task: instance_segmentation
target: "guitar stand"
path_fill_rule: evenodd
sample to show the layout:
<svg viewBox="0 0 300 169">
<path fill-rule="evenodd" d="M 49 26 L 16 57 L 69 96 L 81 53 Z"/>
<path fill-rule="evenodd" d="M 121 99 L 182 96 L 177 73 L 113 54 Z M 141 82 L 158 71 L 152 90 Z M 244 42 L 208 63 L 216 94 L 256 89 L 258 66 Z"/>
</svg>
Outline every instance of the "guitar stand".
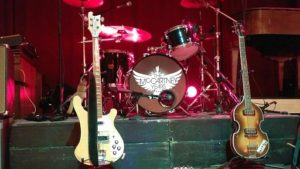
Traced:
<svg viewBox="0 0 300 169">
<path fill-rule="evenodd" d="M 136 115 L 134 117 L 135 120 L 139 120 L 143 118 L 142 117 L 139 112 L 139 107 L 138 102 L 139 98 L 143 96 L 143 94 L 141 93 L 130 91 L 129 94 L 130 92 L 130 97 L 131 99 L 129 100 L 133 100 L 134 103 L 131 105 L 130 109 L 127 114 L 127 116 L 130 112 L 131 113 L 135 111 L 136 113 Z"/>
<path fill-rule="evenodd" d="M 287 169 L 287 167 L 285 166 L 281 166 L 269 164 L 265 164 L 262 162 L 260 162 L 252 160 L 248 160 L 238 156 L 231 158 L 230 161 L 226 162 L 220 167 L 218 168 L 229 169 L 235 169 L 248 168 L 263 169 L 267 169 L 264 167 L 267 167 L 269 169 Z"/>
</svg>

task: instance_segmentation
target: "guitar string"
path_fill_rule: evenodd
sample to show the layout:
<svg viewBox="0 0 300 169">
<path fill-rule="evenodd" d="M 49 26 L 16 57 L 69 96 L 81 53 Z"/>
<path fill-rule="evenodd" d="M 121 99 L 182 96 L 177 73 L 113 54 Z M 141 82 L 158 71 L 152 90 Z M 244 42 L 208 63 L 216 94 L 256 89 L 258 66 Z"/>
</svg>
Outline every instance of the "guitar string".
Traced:
<svg viewBox="0 0 300 169">
<path fill-rule="evenodd" d="M 247 65 L 246 58 L 245 59 L 246 55 L 244 40 L 245 40 L 243 36 L 244 35 L 239 35 L 239 39 L 240 47 L 242 47 L 242 49 L 240 49 L 240 57 L 243 56 L 243 59 L 241 59 L 242 65 L 242 74 L 243 82 L 244 84 L 246 79 L 246 77 L 248 72 L 246 72 L 246 63 Z M 244 92 L 244 112 L 241 114 L 244 114 L 246 117 L 246 127 L 249 127 L 250 122 L 249 122 L 251 119 L 251 117 L 249 117 L 249 112 L 251 109 L 251 107 L 249 111 L 249 106 L 250 105 L 245 104 L 249 102 L 249 98 L 246 97 L 245 92 Z M 247 128 L 244 127 L 243 130 L 244 136 L 246 140 L 246 143 L 248 140 L 248 145 L 246 146 L 248 154 L 247 155 L 251 154 L 252 152 L 252 145 L 251 138 L 244 132 L 247 132 Z M 243 85 L 244 91 L 247 89 L 244 88 L 249 87 L 249 85 L 248 83 L 247 87 L 245 84 Z M 248 92 L 247 95 L 249 94 Z M 248 90 L 249 92 L 249 89 Z"/>
</svg>

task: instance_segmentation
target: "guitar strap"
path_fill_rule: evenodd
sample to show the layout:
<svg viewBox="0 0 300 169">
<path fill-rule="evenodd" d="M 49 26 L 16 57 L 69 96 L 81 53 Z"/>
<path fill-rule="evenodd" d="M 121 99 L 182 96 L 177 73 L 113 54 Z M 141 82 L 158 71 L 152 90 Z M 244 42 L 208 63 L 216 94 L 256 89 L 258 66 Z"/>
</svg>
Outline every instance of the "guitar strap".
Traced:
<svg viewBox="0 0 300 169">
<path fill-rule="evenodd" d="M 97 134 L 98 130 L 97 125 L 97 106 L 96 87 L 95 78 L 92 72 L 90 73 L 89 74 L 89 84 L 88 103 L 89 101 L 88 108 L 88 124 L 89 136 L 88 140 L 89 144 L 89 151 L 90 159 L 94 166 L 98 167 L 99 166 L 98 161 Z"/>
</svg>

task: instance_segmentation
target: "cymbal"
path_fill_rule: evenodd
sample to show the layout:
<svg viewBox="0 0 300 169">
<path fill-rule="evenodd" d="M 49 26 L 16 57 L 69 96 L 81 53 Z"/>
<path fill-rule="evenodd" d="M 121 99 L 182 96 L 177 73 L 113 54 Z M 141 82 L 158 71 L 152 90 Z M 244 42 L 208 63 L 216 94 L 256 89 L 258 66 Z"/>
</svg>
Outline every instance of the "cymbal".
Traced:
<svg viewBox="0 0 300 169">
<path fill-rule="evenodd" d="M 204 8 L 208 6 L 208 4 L 211 5 L 215 5 L 217 0 L 181 0 L 180 4 L 182 7 L 189 8 Z"/>
<path fill-rule="evenodd" d="M 69 5 L 77 7 L 93 8 L 100 7 L 102 4 L 103 6 L 104 0 L 63 0 L 63 2 Z"/>
<path fill-rule="evenodd" d="M 132 27 L 126 26 L 104 26 L 100 34 L 100 37 L 107 38 L 116 38 L 120 40 L 120 41 L 135 42 L 133 43 L 142 42 L 152 39 L 152 35 L 148 32 L 144 30 Z"/>
</svg>

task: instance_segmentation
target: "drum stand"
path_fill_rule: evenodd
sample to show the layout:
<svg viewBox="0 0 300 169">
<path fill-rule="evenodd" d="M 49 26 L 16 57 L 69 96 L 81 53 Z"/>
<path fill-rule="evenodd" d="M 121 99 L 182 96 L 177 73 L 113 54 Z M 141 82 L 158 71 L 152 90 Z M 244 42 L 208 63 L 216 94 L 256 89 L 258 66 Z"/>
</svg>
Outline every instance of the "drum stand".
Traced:
<svg viewBox="0 0 300 169">
<path fill-rule="evenodd" d="M 204 62 L 203 62 L 205 50 L 203 48 L 203 37 L 200 37 L 200 47 L 201 67 L 202 65 L 201 72 L 201 83 L 202 81 L 201 88 L 202 92 L 198 95 L 188 107 L 187 110 L 189 110 L 201 97 L 205 97 L 205 94 L 207 90 L 213 90 L 209 88 L 213 85 L 217 86 L 216 87 L 216 113 L 219 114 L 223 113 L 222 100 L 223 102 L 222 97 L 224 96 L 221 90 L 221 86 L 223 90 L 227 92 L 228 96 L 236 103 L 240 102 L 236 95 L 232 92 L 233 86 L 227 79 L 220 71 L 220 34 L 221 34 L 219 30 L 219 14 L 226 17 L 227 18 L 232 21 L 236 24 L 238 23 L 236 20 L 224 13 L 218 8 L 216 8 L 209 3 L 204 0 L 203 2 L 207 8 L 213 9 L 216 14 L 216 30 L 215 34 L 216 40 L 216 55 L 215 57 L 216 65 L 210 63 L 214 68 L 216 72 L 216 81 L 211 75 L 205 68 Z M 208 75 L 212 82 L 211 84 L 206 87 L 204 87 L 204 74 Z M 202 31 L 200 28 L 200 36 L 202 36 Z"/>
<path fill-rule="evenodd" d="M 86 47 L 85 42 L 86 42 L 85 31 L 85 23 L 87 19 L 85 14 L 85 10 L 84 1 L 86 0 L 81 0 L 81 11 L 80 15 L 82 20 L 82 47 L 83 63 L 83 74 L 86 74 L 86 67 L 87 69 L 86 60 L 86 50 L 85 52 Z"/>
<path fill-rule="evenodd" d="M 233 86 L 225 77 L 220 71 L 219 64 L 220 60 L 219 55 L 219 38 L 220 34 L 219 29 L 219 14 L 232 21 L 234 25 L 240 25 L 239 22 L 223 12 L 218 8 L 216 8 L 209 3 L 204 0 L 205 6 L 213 10 L 216 14 L 216 45 L 217 50 L 216 55 L 217 68 L 216 66 L 217 80 L 218 87 L 217 94 L 217 105 L 216 109 L 217 113 L 222 113 L 221 100 L 222 95 L 221 92 L 221 88 L 222 86 L 227 93 L 228 91 L 229 96 L 232 98 L 235 103 L 239 103 L 240 101 L 234 93 L 232 92 Z M 220 83 L 223 82 L 225 83 Z"/>
<path fill-rule="evenodd" d="M 203 46 L 203 42 L 205 39 L 205 37 L 203 33 L 202 27 L 200 25 L 199 32 L 199 47 L 200 47 L 199 51 L 198 56 L 200 56 L 200 62 L 201 67 L 200 71 L 201 93 L 188 105 L 186 109 L 187 111 L 191 110 L 191 108 L 195 109 L 199 107 L 202 107 L 201 111 L 203 112 L 205 109 L 205 102 L 203 101 L 199 104 L 196 106 L 193 105 L 200 100 L 203 96 L 204 99 L 208 99 L 207 92 L 207 91 L 211 91 L 215 90 L 216 92 L 217 97 L 216 102 L 216 113 L 219 114 L 223 112 L 222 101 L 223 93 L 222 95 L 221 87 L 236 104 L 239 103 L 239 99 L 237 97 L 232 91 L 234 88 L 233 86 L 221 72 L 220 73 L 219 67 L 219 63 L 220 59 L 219 54 L 219 47 L 217 47 L 217 54 L 215 58 L 217 63 L 216 66 L 208 60 L 207 61 L 214 69 L 216 72 L 216 79 L 208 72 L 207 67 L 204 62 L 204 58 L 206 53 L 206 51 Z M 208 76 L 211 82 L 209 85 L 205 86 L 206 85 L 205 80 L 205 75 Z M 219 35 L 218 30 L 216 33 L 216 37 L 220 36 Z M 219 46 L 218 44 L 217 42 L 217 46 Z M 215 86 L 215 88 L 211 87 Z M 218 42 L 218 37 L 217 39 Z"/>
</svg>

